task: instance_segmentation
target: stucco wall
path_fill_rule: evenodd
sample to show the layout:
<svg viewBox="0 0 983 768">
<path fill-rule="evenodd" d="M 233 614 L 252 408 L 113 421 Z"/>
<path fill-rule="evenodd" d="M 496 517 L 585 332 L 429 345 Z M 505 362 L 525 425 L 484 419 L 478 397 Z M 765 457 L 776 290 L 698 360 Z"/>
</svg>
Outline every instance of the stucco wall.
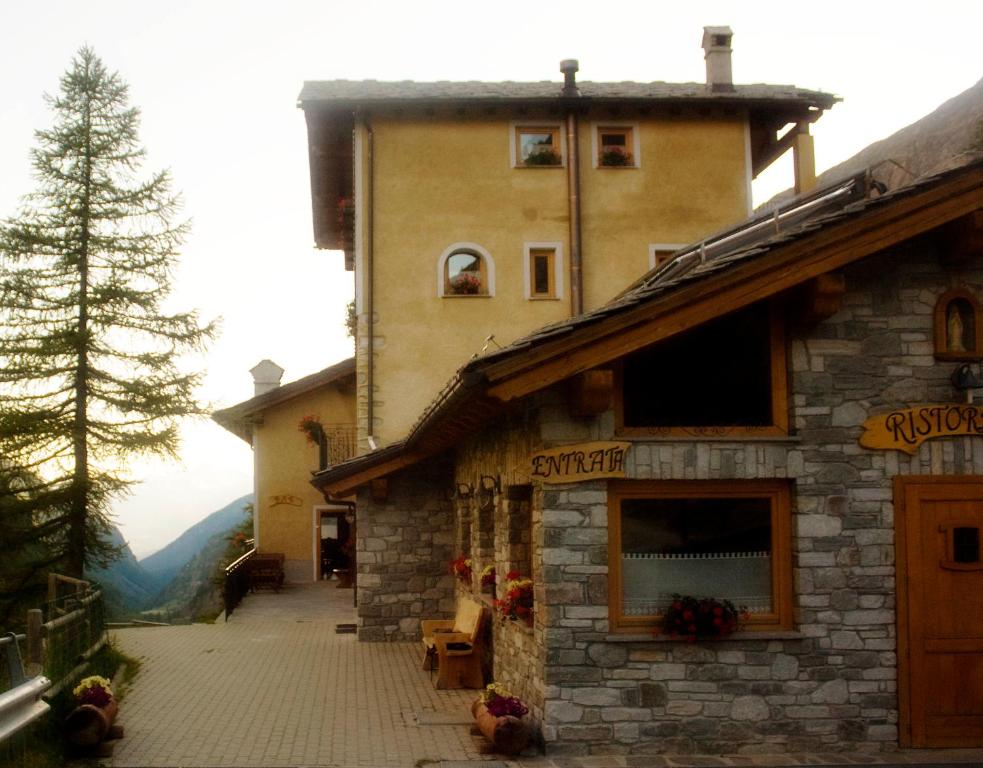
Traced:
<svg viewBox="0 0 983 768">
<path fill-rule="evenodd" d="M 419 414 L 462 363 L 485 345 L 490 334 L 500 346 L 535 328 L 569 316 L 569 224 L 566 168 L 512 168 L 510 150 L 513 118 L 559 122 L 557 115 L 451 115 L 438 113 L 429 117 L 377 114 L 371 119 L 374 173 L 372 242 L 374 278 L 375 401 L 372 431 L 379 445 L 404 437 Z M 618 114 L 618 120 L 638 123 L 641 167 L 629 169 L 593 168 L 592 123 L 609 121 L 612 115 L 596 110 L 585 112 L 580 121 L 584 297 L 586 309 L 605 302 L 649 269 L 649 243 L 687 243 L 745 218 L 749 210 L 744 116 L 738 112 L 667 116 Z M 449 245 L 474 242 L 489 252 L 495 265 L 495 296 L 442 298 L 437 295 L 437 260 Z M 559 242 L 563 246 L 565 290 L 561 299 L 530 301 L 523 296 L 526 242 Z M 364 448 L 367 389 L 366 217 L 358 221 L 356 271 L 360 342 L 357 353 L 360 427 Z M 356 190 L 360 206 L 367 194 L 368 142 L 364 128 L 358 128 Z"/>
<path fill-rule="evenodd" d="M 318 417 L 323 424 L 354 424 L 354 397 L 331 387 L 325 387 L 274 406 L 264 412 L 262 422 L 254 426 L 254 439 L 257 528 L 259 552 L 283 552 L 287 581 L 314 581 L 315 535 L 314 507 L 325 503 L 322 495 L 310 485 L 311 472 L 318 468 L 318 450 L 297 427 L 302 417 L 310 415 Z"/>
</svg>

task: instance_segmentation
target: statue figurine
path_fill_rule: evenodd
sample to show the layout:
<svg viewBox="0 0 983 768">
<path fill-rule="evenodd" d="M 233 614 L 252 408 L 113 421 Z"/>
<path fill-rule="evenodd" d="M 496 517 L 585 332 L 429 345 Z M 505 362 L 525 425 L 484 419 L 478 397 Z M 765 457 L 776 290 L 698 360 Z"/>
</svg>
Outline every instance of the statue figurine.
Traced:
<svg viewBox="0 0 983 768">
<path fill-rule="evenodd" d="M 954 352 L 966 352 L 964 333 L 965 331 L 963 321 L 956 301 L 952 301 L 948 306 L 947 313 L 947 351 Z"/>
</svg>

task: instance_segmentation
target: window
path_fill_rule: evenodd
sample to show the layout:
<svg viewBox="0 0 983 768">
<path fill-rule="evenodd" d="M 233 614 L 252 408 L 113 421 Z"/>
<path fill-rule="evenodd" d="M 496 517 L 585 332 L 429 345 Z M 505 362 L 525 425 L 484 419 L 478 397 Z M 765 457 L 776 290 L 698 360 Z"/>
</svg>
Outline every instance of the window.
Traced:
<svg viewBox="0 0 983 768">
<path fill-rule="evenodd" d="M 779 312 L 765 303 L 758 303 L 706 323 L 626 356 L 617 372 L 621 382 L 616 386 L 616 426 L 621 435 L 691 437 L 778 436 L 788 433 L 787 380 L 784 336 Z"/>
<path fill-rule="evenodd" d="M 558 125 L 552 125 L 514 124 L 513 165 L 517 167 L 560 167 L 563 163 L 563 152 L 562 135 Z"/>
<path fill-rule="evenodd" d="M 485 297 L 494 295 L 494 264 L 489 253 L 475 243 L 458 243 L 445 250 L 438 262 L 438 295 L 445 297 Z"/>
<path fill-rule="evenodd" d="M 655 269 L 660 267 L 672 258 L 676 251 L 686 246 L 682 244 L 675 244 L 658 243 L 649 245 L 649 269 Z"/>
<path fill-rule="evenodd" d="M 639 154 L 638 135 L 635 124 L 596 124 L 593 137 L 594 145 L 595 167 L 616 168 L 633 168 L 639 166 Z"/>
<path fill-rule="evenodd" d="M 620 632 L 651 631 L 674 594 L 730 600 L 737 607 L 748 611 L 745 630 L 786 630 L 792 627 L 792 588 L 790 546 L 790 487 L 786 481 L 677 481 L 655 482 L 626 481 L 611 484 L 610 503 L 611 628 Z"/>
<path fill-rule="evenodd" d="M 525 274 L 525 294 L 527 299 L 560 299 L 562 294 L 562 257 L 561 244 L 557 242 L 549 243 L 526 243 L 524 247 L 526 267 Z"/>
</svg>

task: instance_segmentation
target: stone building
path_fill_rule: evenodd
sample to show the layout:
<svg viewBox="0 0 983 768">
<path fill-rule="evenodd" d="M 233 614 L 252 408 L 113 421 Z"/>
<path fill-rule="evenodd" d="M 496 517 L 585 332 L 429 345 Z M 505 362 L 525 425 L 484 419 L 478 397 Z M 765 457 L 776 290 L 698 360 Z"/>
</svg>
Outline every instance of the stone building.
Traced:
<svg viewBox="0 0 983 768">
<path fill-rule="evenodd" d="M 910 746 L 983 746 L 983 577 L 979 536 L 983 515 L 983 414 L 971 401 L 983 353 L 981 233 L 983 162 L 978 161 L 879 196 L 862 174 L 685 249 L 599 309 L 545 327 L 463 365 L 402 440 L 318 473 L 314 482 L 329 498 L 357 494 L 359 639 L 417 639 L 420 619 L 451 615 L 458 599 L 491 602 L 478 583 L 479 570 L 516 571 L 534 581 L 532 622 L 493 621 L 487 674 L 528 701 L 548 754 L 878 750 Z M 667 636 L 659 627 L 677 595 L 728 599 L 747 611 L 736 632 L 715 640 Z M 448 576 L 447 561 L 462 553 L 475 563 L 471 585 Z"/>
</svg>

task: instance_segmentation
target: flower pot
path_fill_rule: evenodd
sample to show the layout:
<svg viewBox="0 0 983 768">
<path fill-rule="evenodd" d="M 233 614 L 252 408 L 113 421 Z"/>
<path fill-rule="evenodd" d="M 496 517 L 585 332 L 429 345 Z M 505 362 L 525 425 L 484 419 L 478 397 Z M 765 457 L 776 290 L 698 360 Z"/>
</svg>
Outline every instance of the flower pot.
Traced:
<svg viewBox="0 0 983 768">
<path fill-rule="evenodd" d="M 491 714 L 481 699 L 476 699 L 472 706 L 472 713 L 475 718 L 477 727 L 488 741 L 491 742 L 497 752 L 509 755 L 515 755 L 519 753 L 527 746 L 529 739 L 529 729 L 527 723 L 524 719 L 511 716 L 496 716 Z"/>
<path fill-rule="evenodd" d="M 109 702 L 104 707 L 99 707 L 89 704 L 80 705 L 69 714 L 65 722 L 65 731 L 66 737 L 71 744 L 77 747 L 92 747 L 98 744 L 107 737 L 118 713 L 118 704 L 115 698 L 110 698 Z"/>
</svg>

